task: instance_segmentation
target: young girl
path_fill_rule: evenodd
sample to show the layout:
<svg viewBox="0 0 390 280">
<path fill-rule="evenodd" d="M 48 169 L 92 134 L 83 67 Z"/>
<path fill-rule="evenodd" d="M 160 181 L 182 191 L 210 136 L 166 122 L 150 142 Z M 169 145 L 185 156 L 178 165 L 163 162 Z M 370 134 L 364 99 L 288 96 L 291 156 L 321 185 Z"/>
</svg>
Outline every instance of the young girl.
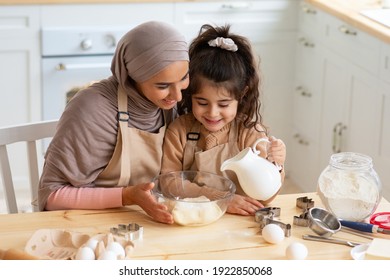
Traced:
<svg viewBox="0 0 390 280">
<path fill-rule="evenodd" d="M 181 112 L 188 112 L 171 123 L 165 134 L 163 150 L 162 173 L 183 170 L 195 170 L 212 172 L 229 177 L 237 186 L 236 194 L 227 212 L 242 215 L 252 215 L 260 208 L 271 200 L 260 202 L 245 195 L 234 174 L 220 171 L 222 162 L 234 156 L 247 147 L 251 146 L 258 138 L 269 138 L 270 144 L 261 141 L 257 147 L 261 156 L 283 167 L 286 155 L 286 148 L 283 141 L 268 136 L 260 114 L 260 94 L 259 85 L 260 81 L 255 58 L 252 51 L 250 42 L 244 37 L 229 32 L 230 26 L 216 27 L 209 25 L 203 25 L 198 36 L 190 45 L 189 53 L 190 57 L 190 85 L 184 92 L 183 100 L 180 108 Z M 282 168 L 282 177 L 284 180 L 284 173 Z"/>
</svg>

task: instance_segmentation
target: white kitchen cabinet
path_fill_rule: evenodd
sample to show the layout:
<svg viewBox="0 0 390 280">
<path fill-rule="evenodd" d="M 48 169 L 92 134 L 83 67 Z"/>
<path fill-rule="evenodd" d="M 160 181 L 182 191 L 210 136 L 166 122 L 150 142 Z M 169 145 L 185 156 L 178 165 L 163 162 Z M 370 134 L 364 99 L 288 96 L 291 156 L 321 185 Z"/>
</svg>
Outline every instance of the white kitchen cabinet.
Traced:
<svg viewBox="0 0 390 280">
<path fill-rule="evenodd" d="M 372 36 L 348 24 L 337 18 L 328 14 L 324 14 L 322 17 L 327 26 L 326 35 L 324 42 L 327 48 L 340 55 L 351 63 L 360 67 L 366 71 L 378 77 L 380 53 L 380 41 Z"/>
<path fill-rule="evenodd" d="M 321 71 L 321 61 L 317 53 L 318 47 L 315 40 L 309 38 L 301 33 L 297 45 L 297 54 L 294 89 L 292 90 L 293 100 L 292 106 L 293 110 L 291 144 L 288 148 L 289 165 L 290 175 L 302 188 L 311 189 L 316 185 L 312 184 L 317 180 L 316 176 L 318 169 L 318 162 L 316 159 L 319 153 L 319 129 L 321 101 L 320 75 Z"/>
<path fill-rule="evenodd" d="M 297 25 L 297 16 L 298 0 L 263 0 L 261 1 L 238 1 L 190 2 L 175 3 L 175 24 L 187 38 L 189 42 L 197 35 L 202 25 L 208 23 L 214 25 L 221 25 L 230 24 L 232 32 L 248 37 L 251 41 L 260 60 L 260 66 L 262 78 L 262 85 L 263 95 L 262 100 L 264 123 L 269 126 L 271 134 L 284 140 L 289 147 L 289 139 L 290 117 L 292 113 L 292 97 L 288 94 L 293 84 L 293 78 L 295 50 L 295 41 Z"/>
<path fill-rule="evenodd" d="M 175 6 L 175 24 L 186 36 L 188 40 L 192 40 L 198 33 L 201 26 L 206 23 L 214 25 L 218 25 L 231 24 L 234 31 L 253 40 L 273 31 L 291 31 L 295 32 L 297 27 L 297 10 L 298 0 L 270 0 L 252 1 L 248 0 L 240 1 L 228 1 L 200 2 L 177 2 Z"/>
<path fill-rule="evenodd" d="M 0 99 L 1 97 L 0 108 L 1 115 L 0 122 L 0 126 L 8 126 L 27 122 L 40 120 L 40 88 L 40 53 L 39 30 L 39 7 L 33 6 L 0 6 Z M 11 159 L 11 166 L 15 180 L 16 188 L 26 187 L 27 178 L 26 174 L 28 174 L 26 160 L 23 156 L 26 154 L 24 145 L 18 143 L 11 146 L 9 153 L 14 155 Z"/>
<path fill-rule="evenodd" d="M 323 62 L 322 99 L 320 111 L 321 111 L 321 120 L 319 124 L 320 130 L 320 143 L 319 147 L 320 151 L 320 157 L 319 166 L 325 168 L 328 164 L 331 154 L 345 151 L 346 147 L 344 139 L 347 126 L 347 119 L 349 107 L 349 95 L 348 82 L 349 78 L 347 61 L 342 57 L 327 50 L 328 49 L 323 49 L 322 53 L 323 57 Z"/>
<path fill-rule="evenodd" d="M 390 139 L 390 90 L 390 86 L 387 81 L 389 50 L 385 43 L 365 33 L 346 24 L 342 21 L 303 2 L 300 17 L 300 23 L 311 23 L 309 27 L 300 25 L 298 41 L 302 42 L 304 47 L 298 47 L 295 79 L 293 120 L 294 124 L 291 134 L 293 139 L 292 151 L 289 155 L 293 164 L 291 175 L 292 180 L 302 186 L 305 191 L 312 191 L 316 189 L 317 180 L 322 170 L 328 165 L 330 157 L 333 153 L 349 151 L 366 154 L 373 158 L 374 167 L 378 172 L 384 186 L 384 194 L 389 200 L 390 194 L 390 176 L 386 170 L 390 163 L 390 150 L 387 144 Z M 299 90 L 297 95 L 297 86 Z"/>
<path fill-rule="evenodd" d="M 327 165 L 331 154 L 343 151 L 358 152 L 374 157 L 376 148 L 379 143 L 378 135 L 379 136 L 381 117 L 382 98 L 379 93 L 378 82 L 377 78 L 366 71 L 354 65 L 347 62 L 344 58 L 332 53 L 327 53 L 324 66 L 323 111 L 322 115 L 320 144 L 321 148 L 321 154 L 320 165 L 324 167 Z"/>
<path fill-rule="evenodd" d="M 378 140 L 379 145 L 375 146 L 374 167 L 378 173 L 382 181 L 383 187 L 383 194 L 389 201 L 390 197 L 390 174 L 389 170 L 390 164 L 390 105 L 390 84 L 386 83 L 381 83 L 379 87 L 379 94 L 381 97 L 381 101 L 380 118 L 378 121 L 380 128 L 379 132 L 375 138 L 379 138 Z"/>
<path fill-rule="evenodd" d="M 321 114 L 323 61 L 321 50 L 321 39 L 325 34 L 325 28 L 320 18 L 320 13 L 315 9 L 302 3 L 299 8 L 299 31 L 296 40 L 296 56 L 294 78 L 294 86 L 291 92 L 293 99 L 292 107 L 293 109 L 292 115 L 291 144 L 287 149 L 289 161 L 289 177 L 304 190 L 311 191 L 315 190 L 318 176 L 319 166 L 319 153 L 320 145 L 319 141 Z"/>
<path fill-rule="evenodd" d="M 143 1 L 128 3 L 110 3 L 110 1 L 106 1 L 106 4 L 93 4 L 41 5 L 42 10 L 41 23 L 41 27 L 90 27 L 95 26 L 110 27 L 128 27 L 129 30 L 135 26 L 146 21 L 153 20 L 164 21 L 169 23 L 173 22 L 174 3 L 170 1 L 158 3 L 153 2 L 141 3 Z"/>
<path fill-rule="evenodd" d="M 390 176 L 388 169 L 390 162 L 390 149 L 388 145 L 390 138 L 390 100 L 390 45 L 375 38 L 362 31 L 348 25 L 340 20 L 333 17 L 328 17 L 328 30 L 326 44 L 327 49 L 332 50 L 325 56 L 328 61 L 337 61 L 340 71 L 338 77 L 324 82 L 324 86 L 332 84 L 334 90 L 339 91 L 338 97 L 335 96 L 335 92 L 324 91 L 323 96 L 334 96 L 334 103 L 330 102 L 327 107 L 324 103 L 323 114 L 323 125 L 330 117 L 336 122 L 335 115 L 339 117 L 339 124 L 336 134 L 332 134 L 335 144 L 343 151 L 348 151 L 362 153 L 372 157 L 374 166 L 378 173 L 383 185 L 383 195 L 390 200 Z M 323 126 L 321 138 L 322 142 L 321 147 L 329 147 L 329 129 Z M 321 154 L 321 165 L 326 165 L 331 152 L 325 148 Z M 333 73 L 333 77 L 337 75 Z"/>
<path fill-rule="evenodd" d="M 0 79 L 1 97 L 0 110 L 3 116 L 0 120 L 0 126 L 11 125 L 40 119 L 40 53 L 39 30 L 39 7 L 31 6 L 0 6 Z"/>
<path fill-rule="evenodd" d="M 389 84 L 390 84 L 390 44 L 388 44 L 382 43 L 381 46 L 380 65 L 380 78 Z"/>
<path fill-rule="evenodd" d="M 320 141 L 320 164 L 324 169 L 328 162 L 331 154 L 344 151 L 361 153 L 371 156 L 376 166 L 377 150 L 381 143 L 381 123 L 385 121 L 383 117 L 383 95 L 380 91 L 381 78 L 379 74 L 381 42 L 375 38 L 346 24 L 338 19 L 329 16 L 326 21 L 327 25 L 327 31 L 323 55 L 324 59 L 322 115 Z M 384 180 L 386 186 L 390 181 Z"/>
</svg>

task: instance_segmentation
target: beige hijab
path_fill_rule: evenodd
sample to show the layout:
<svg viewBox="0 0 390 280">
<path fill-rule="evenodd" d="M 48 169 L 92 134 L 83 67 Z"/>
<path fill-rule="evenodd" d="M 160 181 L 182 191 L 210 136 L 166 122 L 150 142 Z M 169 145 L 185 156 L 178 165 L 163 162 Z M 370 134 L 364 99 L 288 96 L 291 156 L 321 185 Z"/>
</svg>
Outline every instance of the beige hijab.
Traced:
<svg viewBox="0 0 390 280">
<path fill-rule="evenodd" d="M 112 61 L 112 76 L 95 84 L 79 92 L 68 104 L 59 122 L 56 134 L 52 140 L 45 157 L 45 162 L 39 188 L 39 206 L 42 211 L 50 193 L 64 186 L 94 186 L 94 181 L 105 167 L 111 158 L 116 144 L 118 129 L 118 107 L 117 96 L 118 88 L 122 87 L 128 96 L 129 127 L 133 127 L 151 132 L 157 131 L 164 123 L 163 112 L 134 88 L 134 81 L 141 82 L 151 78 L 171 63 L 177 61 L 188 61 L 188 48 L 184 37 L 170 25 L 165 23 L 152 21 L 140 25 L 129 31 L 119 42 Z M 164 113 L 169 118 L 173 118 L 175 114 L 174 109 Z"/>
<path fill-rule="evenodd" d="M 163 121 L 161 111 L 158 107 L 136 91 L 134 89 L 134 82 L 141 83 L 151 78 L 173 62 L 178 61 L 189 61 L 188 47 L 184 36 L 170 25 L 162 22 L 150 21 L 137 26 L 126 34 L 123 37 L 119 42 L 113 59 L 111 69 L 113 76 L 119 84 L 128 95 L 129 101 L 129 112 L 134 114 L 130 118 L 130 126 L 149 131 L 157 131 L 161 126 Z"/>
<path fill-rule="evenodd" d="M 111 71 L 118 81 L 121 86 L 126 89 L 129 75 L 135 81 L 139 83 L 143 82 L 149 79 L 173 62 L 182 60 L 189 61 L 188 52 L 188 47 L 184 36 L 178 32 L 170 25 L 166 23 L 151 21 L 140 25 L 136 27 L 123 36 L 119 42 L 112 63 Z"/>
</svg>

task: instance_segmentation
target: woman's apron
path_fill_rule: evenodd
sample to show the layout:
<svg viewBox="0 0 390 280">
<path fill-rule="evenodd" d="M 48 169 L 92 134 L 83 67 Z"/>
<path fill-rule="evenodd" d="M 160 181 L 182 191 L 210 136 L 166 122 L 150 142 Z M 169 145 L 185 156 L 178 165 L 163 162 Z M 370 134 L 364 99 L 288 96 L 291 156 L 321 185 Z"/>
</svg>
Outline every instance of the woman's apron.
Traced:
<svg viewBox="0 0 390 280">
<path fill-rule="evenodd" d="M 165 132 L 165 125 L 159 129 L 158 133 L 152 133 L 133 128 L 128 127 L 128 122 L 129 118 L 127 101 L 128 99 L 126 94 L 121 88 L 118 92 L 118 115 L 119 127 L 117 137 L 117 141 L 113 155 L 105 169 L 99 175 L 95 182 L 96 186 L 126 186 L 149 182 L 160 173 L 161 165 L 163 140 Z"/>
<path fill-rule="evenodd" d="M 235 121 L 232 122 L 230 129 L 227 143 L 216 146 L 203 152 L 197 145 L 197 140 L 199 140 L 201 125 L 198 121 L 196 121 L 187 135 L 187 141 L 184 148 L 183 165 L 183 170 L 194 170 L 210 172 L 221 175 L 228 178 L 234 182 L 237 188 L 236 193 L 244 195 L 245 194 L 239 184 L 237 177 L 234 172 L 229 170 L 221 172 L 220 167 L 224 161 L 236 155 L 240 152 L 238 145 L 238 132 L 237 125 Z"/>
</svg>

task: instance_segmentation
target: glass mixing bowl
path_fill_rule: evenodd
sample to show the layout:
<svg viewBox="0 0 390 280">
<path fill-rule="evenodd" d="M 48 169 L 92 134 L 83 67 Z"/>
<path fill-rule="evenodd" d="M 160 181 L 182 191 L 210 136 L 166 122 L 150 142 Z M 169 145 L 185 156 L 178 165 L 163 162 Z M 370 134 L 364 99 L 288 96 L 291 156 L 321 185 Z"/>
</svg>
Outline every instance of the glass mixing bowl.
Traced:
<svg viewBox="0 0 390 280">
<path fill-rule="evenodd" d="M 228 206 L 231 201 L 236 190 L 235 184 L 227 178 L 212 173 L 195 171 L 175 171 L 173 172 L 165 173 L 158 176 L 153 180 L 155 184 L 152 192 L 159 202 L 167 205 L 169 211 L 172 213 L 175 223 L 185 226 L 200 226 L 212 223 L 221 218 L 226 211 Z"/>
</svg>

